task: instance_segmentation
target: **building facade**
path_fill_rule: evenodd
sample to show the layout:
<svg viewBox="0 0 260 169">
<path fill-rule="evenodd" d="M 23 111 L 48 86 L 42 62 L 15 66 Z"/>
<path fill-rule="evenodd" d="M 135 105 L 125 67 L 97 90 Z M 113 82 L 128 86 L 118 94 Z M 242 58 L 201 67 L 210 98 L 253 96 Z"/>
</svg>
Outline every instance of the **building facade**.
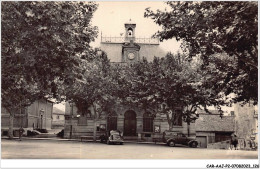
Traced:
<svg viewBox="0 0 260 169">
<path fill-rule="evenodd" d="M 105 51 L 106 52 L 108 57 L 112 63 L 129 63 L 138 61 L 143 58 L 145 58 L 149 61 L 153 60 L 154 56 L 159 57 L 164 57 L 166 54 L 166 52 L 160 48 L 159 41 L 159 39 L 147 38 L 141 38 L 135 37 L 135 31 L 136 25 L 133 21 L 129 20 L 131 21 L 125 23 L 124 25 L 125 29 L 125 36 L 123 37 L 114 37 L 102 36 L 101 34 L 101 42 L 100 46 L 101 50 Z"/>
<path fill-rule="evenodd" d="M 257 106 L 252 104 L 248 103 L 242 106 L 240 102 L 236 104 L 234 104 L 230 111 L 226 111 L 221 119 L 217 110 L 212 110 L 210 114 L 206 113 L 202 111 L 198 111 L 199 117 L 196 121 L 195 125 L 196 129 L 196 139 L 201 143 L 201 147 L 222 148 L 228 149 L 230 146 L 231 135 L 234 134 L 238 137 L 238 149 L 251 149 L 250 144 L 254 143 L 258 144 L 258 111 Z"/>
<path fill-rule="evenodd" d="M 153 141 L 153 138 L 162 138 L 162 134 L 165 130 L 169 130 L 169 126 L 168 124 L 166 115 L 158 113 L 156 116 L 152 116 L 149 112 L 145 112 L 142 110 L 135 107 L 131 107 L 122 105 L 115 105 L 113 113 L 102 112 L 99 117 L 96 121 L 96 126 L 94 126 L 94 111 L 90 108 L 88 113 L 84 115 L 80 114 L 77 110 L 76 106 L 70 103 L 66 103 L 65 112 L 65 123 L 64 138 L 79 138 L 82 136 L 88 136 L 92 140 L 93 136 L 94 127 L 96 127 L 97 133 L 97 138 L 101 134 L 106 130 L 117 130 L 122 131 L 125 139 L 143 141 Z M 173 131 L 180 132 L 188 135 L 188 131 L 190 134 L 190 136 L 195 136 L 195 124 L 191 123 L 190 127 L 186 126 L 188 125 L 180 119 L 178 123 L 173 127 Z"/>
<path fill-rule="evenodd" d="M 155 138 L 161 138 L 164 130 L 169 130 L 169 127 L 166 115 L 160 114 L 153 115 L 150 113 L 135 107 L 130 107 L 123 105 L 114 105 L 114 111 L 109 113 L 104 111 L 95 122 L 93 116 L 93 110 L 89 109 L 87 114 L 83 115 L 78 113 L 76 107 L 72 104 L 66 103 L 65 114 L 65 123 L 64 138 L 77 138 L 81 136 L 89 136 L 91 140 L 95 126 L 97 130 L 97 138 L 103 130 L 120 130 L 123 134 L 125 139 L 129 139 L 143 141 L 151 141 Z M 167 53 L 160 48 L 158 39 L 146 38 L 139 38 L 135 37 L 136 31 L 135 33 L 136 24 L 131 20 L 124 24 L 125 30 L 125 37 L 105 37 L 101 36 L 101 42 L 100 46 L 101 50 L 105 51 L 108 57 L 113 64 L 123 65 L 139 61 L 145 57 L 148 61 L 152 61 L 154 57 L 164 57 Z M 195 136 L 195 128 L 193 122 L 188 128 L 187 123 L 182 121 L 181 116 L 180 118 L 172 130 L 188 134 L 188 131 L 191 136 Z"/>
<path fill-rule="evenodd" d="M 41 99 L 34 102 L 34 103 L 27 107 L 21 110 L 17 110 L 17 111 L 14 116 L 13 122 L 13 126 L 14 130 L 18 130 L 21 126 L 26 129 L 36 129 L 34 128 L 43 129 L 51 129 L 52 117 L 53 106 L 53 102 L 45 99 Z M 9 118 L 10 116 L 8 112 L 2 106 L 1 109 L 1 127 L 2 135 L 6 135 L 9 128 Z"/>
<path fill-rule="evenodd" d="M 235 132 L 239 138 L 247 140 L 254 140 L 257 144 L 258 140 L 258 107 L 252 104 L 248 103 L 246 105 L 236 104 L 235 103 L 234 108 L 235 124 L 236 122 L 235 128 Z"/>
<path fill-rule="evenodd" d="M 210 113 L 212 114 L 200 112 L 199 114 L 199 118 L 197 119 L 195 123 L 196 133 L 196 138 L 199 142 L 199 146 L 202 147 L 207 148 L 209 143 L 213 143 L 225 141 L 229 141 L 231 140 L 231 136 L 235 131 L 235 117 L 233 116 L 226 116 L 220 117 L 219 113 Z"/>
</svg>

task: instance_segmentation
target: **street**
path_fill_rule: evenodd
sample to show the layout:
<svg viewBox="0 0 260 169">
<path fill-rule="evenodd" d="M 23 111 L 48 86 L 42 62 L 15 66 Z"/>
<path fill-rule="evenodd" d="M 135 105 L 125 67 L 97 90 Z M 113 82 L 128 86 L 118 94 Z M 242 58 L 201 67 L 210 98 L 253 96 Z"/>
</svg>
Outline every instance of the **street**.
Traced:
<svg viewBox="0 0 260 169">
<path fill-rule="evenodd" d="M 89 142 L 69 141 L 45 140 L 31 140 L 25 139 L 21 141 L 17 140 L 10 140 L 2 139 L 1 147 L 2 149 L 2 159 L 257 159 L 258 157 L 257 151 L 229 150 L 204 149 L 200 148 L 190 148 L 181 146 L 175 147 L 169 147 L 165 145 L 157 144 L 148 144 L 126 143 L 123 145 L 109 145 L 98 143 Z"/>
</svg>

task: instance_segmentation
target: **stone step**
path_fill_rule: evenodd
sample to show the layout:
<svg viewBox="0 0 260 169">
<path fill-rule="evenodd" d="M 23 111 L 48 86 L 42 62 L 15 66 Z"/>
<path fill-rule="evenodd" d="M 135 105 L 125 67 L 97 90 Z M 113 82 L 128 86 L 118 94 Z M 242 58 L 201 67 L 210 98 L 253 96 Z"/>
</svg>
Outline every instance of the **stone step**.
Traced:
<svg viewBox="0 0 260 169">
<path fill-rule="evenodd" d="M 138 140 L 138 137 L 136 136 L 123 136 L 124 140 Z"/>
</svg>

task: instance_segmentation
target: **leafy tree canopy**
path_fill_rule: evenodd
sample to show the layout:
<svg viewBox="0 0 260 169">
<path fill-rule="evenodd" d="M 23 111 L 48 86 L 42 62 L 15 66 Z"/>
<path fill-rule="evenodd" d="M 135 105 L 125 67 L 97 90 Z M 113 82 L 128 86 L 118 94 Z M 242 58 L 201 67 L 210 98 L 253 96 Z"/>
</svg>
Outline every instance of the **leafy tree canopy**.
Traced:
<svg viewBox="0 0 260 169">
<path fill-rule="evenodd" d="M 124 81 L 124 85 L 119 88 L 123 94 L 119 95 L 121 98 L 123 104 L 127 104 L 137 106 L 146 111 L 154 114 L 161 113 L 166 114 L 170 128 L 175 124 L 179 117 L 183 118 L 188 123 L 189 123 L 197 118 L 195 110 L 203 108 L 207 111 L 207 107 L 212 105 L 216 107 L 221 111 L 221 105 L 227 104 L 227 99 L 222 91 L 214 85 L 215 81 L 214 76 L 200 69 L 199 63 L 194 63 L 195 61 L 190 62 L 188 58 L 185 55 L 179 54 L 174 55 L 169 52 L 166 57 L 160 58 L 154 58 L 153 62 L 149 62 L 145 59 L 130 66 L 125 68 L 119 75 L 119 79 Z M 211 70 L 217 72 L 217 70 L 212 68 Z"/>
<path fill-rule="evenodd" d="M 94 12 L 97 8 L 97 4 L 90 2 L 86 3 L 80 2 L 2 2 L 2 16 L 1 20 L 2 30 L 2 98 L 5 107 L 5 101 L 14 98 L 11 102 L 15 105 L 15 99 L 17 95 L 18 89 L 23 90 L 22 94 L 29 93 L 33 94 L 37 93 L 41 96 L 51 95 L 57 96 L 57 84 L 61 81 L 70 81 L 72 75 L 78 71 L 80 62 L 80 56 L 85 55 L 90 56 L 92 51 L 90 48 L 89 43 L 94 40 L 97 34 L 97 28 L 89 25 Z"/>
<path fill-rule="evenodd" d="M 93 57 L 93 51 L 89 45 L 97 35 L 97 28 L 90 25 L 93 14 L 97 8 L 97 4 L 93 2 L 38 2 L 40 1 L 31 2 L 27 1 L 11 2 L 1 2 L 2 12 L 1 18 L 2 32 L 1 31 L 2 38 L 1 49 L 2 83 L 1 93 L 2 99 L 2 106 L 6 108 L 12 115 L 14 109 L 24 107 L 29 105 L 37 99 L 43 97 L 52 97 L 60 99 L 59 91 L 62 91 L 62 84 L 69 84 L 76 78 L 80 78 L 80 66 L 82 57 Z"/>
<path fill-rule="evenodd" d="M 158 32 L 154 35 L 160 37 L 161 41 L 173 38 L 183 41 L 183 49 L 187 50 L 190 56 L 190 57 L 201 56 L 205 66 L 212 62 L 216 61 L 216 57 L 211 56 L 217 53 L 227 55 L 233 59 L 235 68 L 228 66 L 225 70 L 227 74 L 225 81 L 228 87 L 224 89 L 226 94 L 235 93 L 237 97 L 233 100 L 237 102 L 242 101 L 249 102 L 247 101 L 253 100 L 256 105 L 257 101 L 258 86 L 257 82 L 258 76 L 258 48 L 258 2 L 247 2 L 243 1 L 235 2 L 189 2 L 167 2 L 170 10 L 162 11 L 158 10 L 155 12 L 148 8 L 146 9 L 145 16 L 153 19 L 155 23 L 162 26 L 162 31 Z M 221 68 L 219 71 L 223 71 Z"/>
</svg>

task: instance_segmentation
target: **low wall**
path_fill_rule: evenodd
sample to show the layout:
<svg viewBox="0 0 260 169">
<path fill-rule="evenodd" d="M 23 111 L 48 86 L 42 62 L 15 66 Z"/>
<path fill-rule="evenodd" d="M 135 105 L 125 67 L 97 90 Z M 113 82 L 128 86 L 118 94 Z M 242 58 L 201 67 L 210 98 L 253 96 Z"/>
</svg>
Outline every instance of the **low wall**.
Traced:
<svg viewBox="0 0 260 169">
<path fill-rule="evenodd" d="M 230 149 L 230 140 L 225 141 L 213 143 L 208 143 L 207 148 L 212 149 Z"/>
</svg>

